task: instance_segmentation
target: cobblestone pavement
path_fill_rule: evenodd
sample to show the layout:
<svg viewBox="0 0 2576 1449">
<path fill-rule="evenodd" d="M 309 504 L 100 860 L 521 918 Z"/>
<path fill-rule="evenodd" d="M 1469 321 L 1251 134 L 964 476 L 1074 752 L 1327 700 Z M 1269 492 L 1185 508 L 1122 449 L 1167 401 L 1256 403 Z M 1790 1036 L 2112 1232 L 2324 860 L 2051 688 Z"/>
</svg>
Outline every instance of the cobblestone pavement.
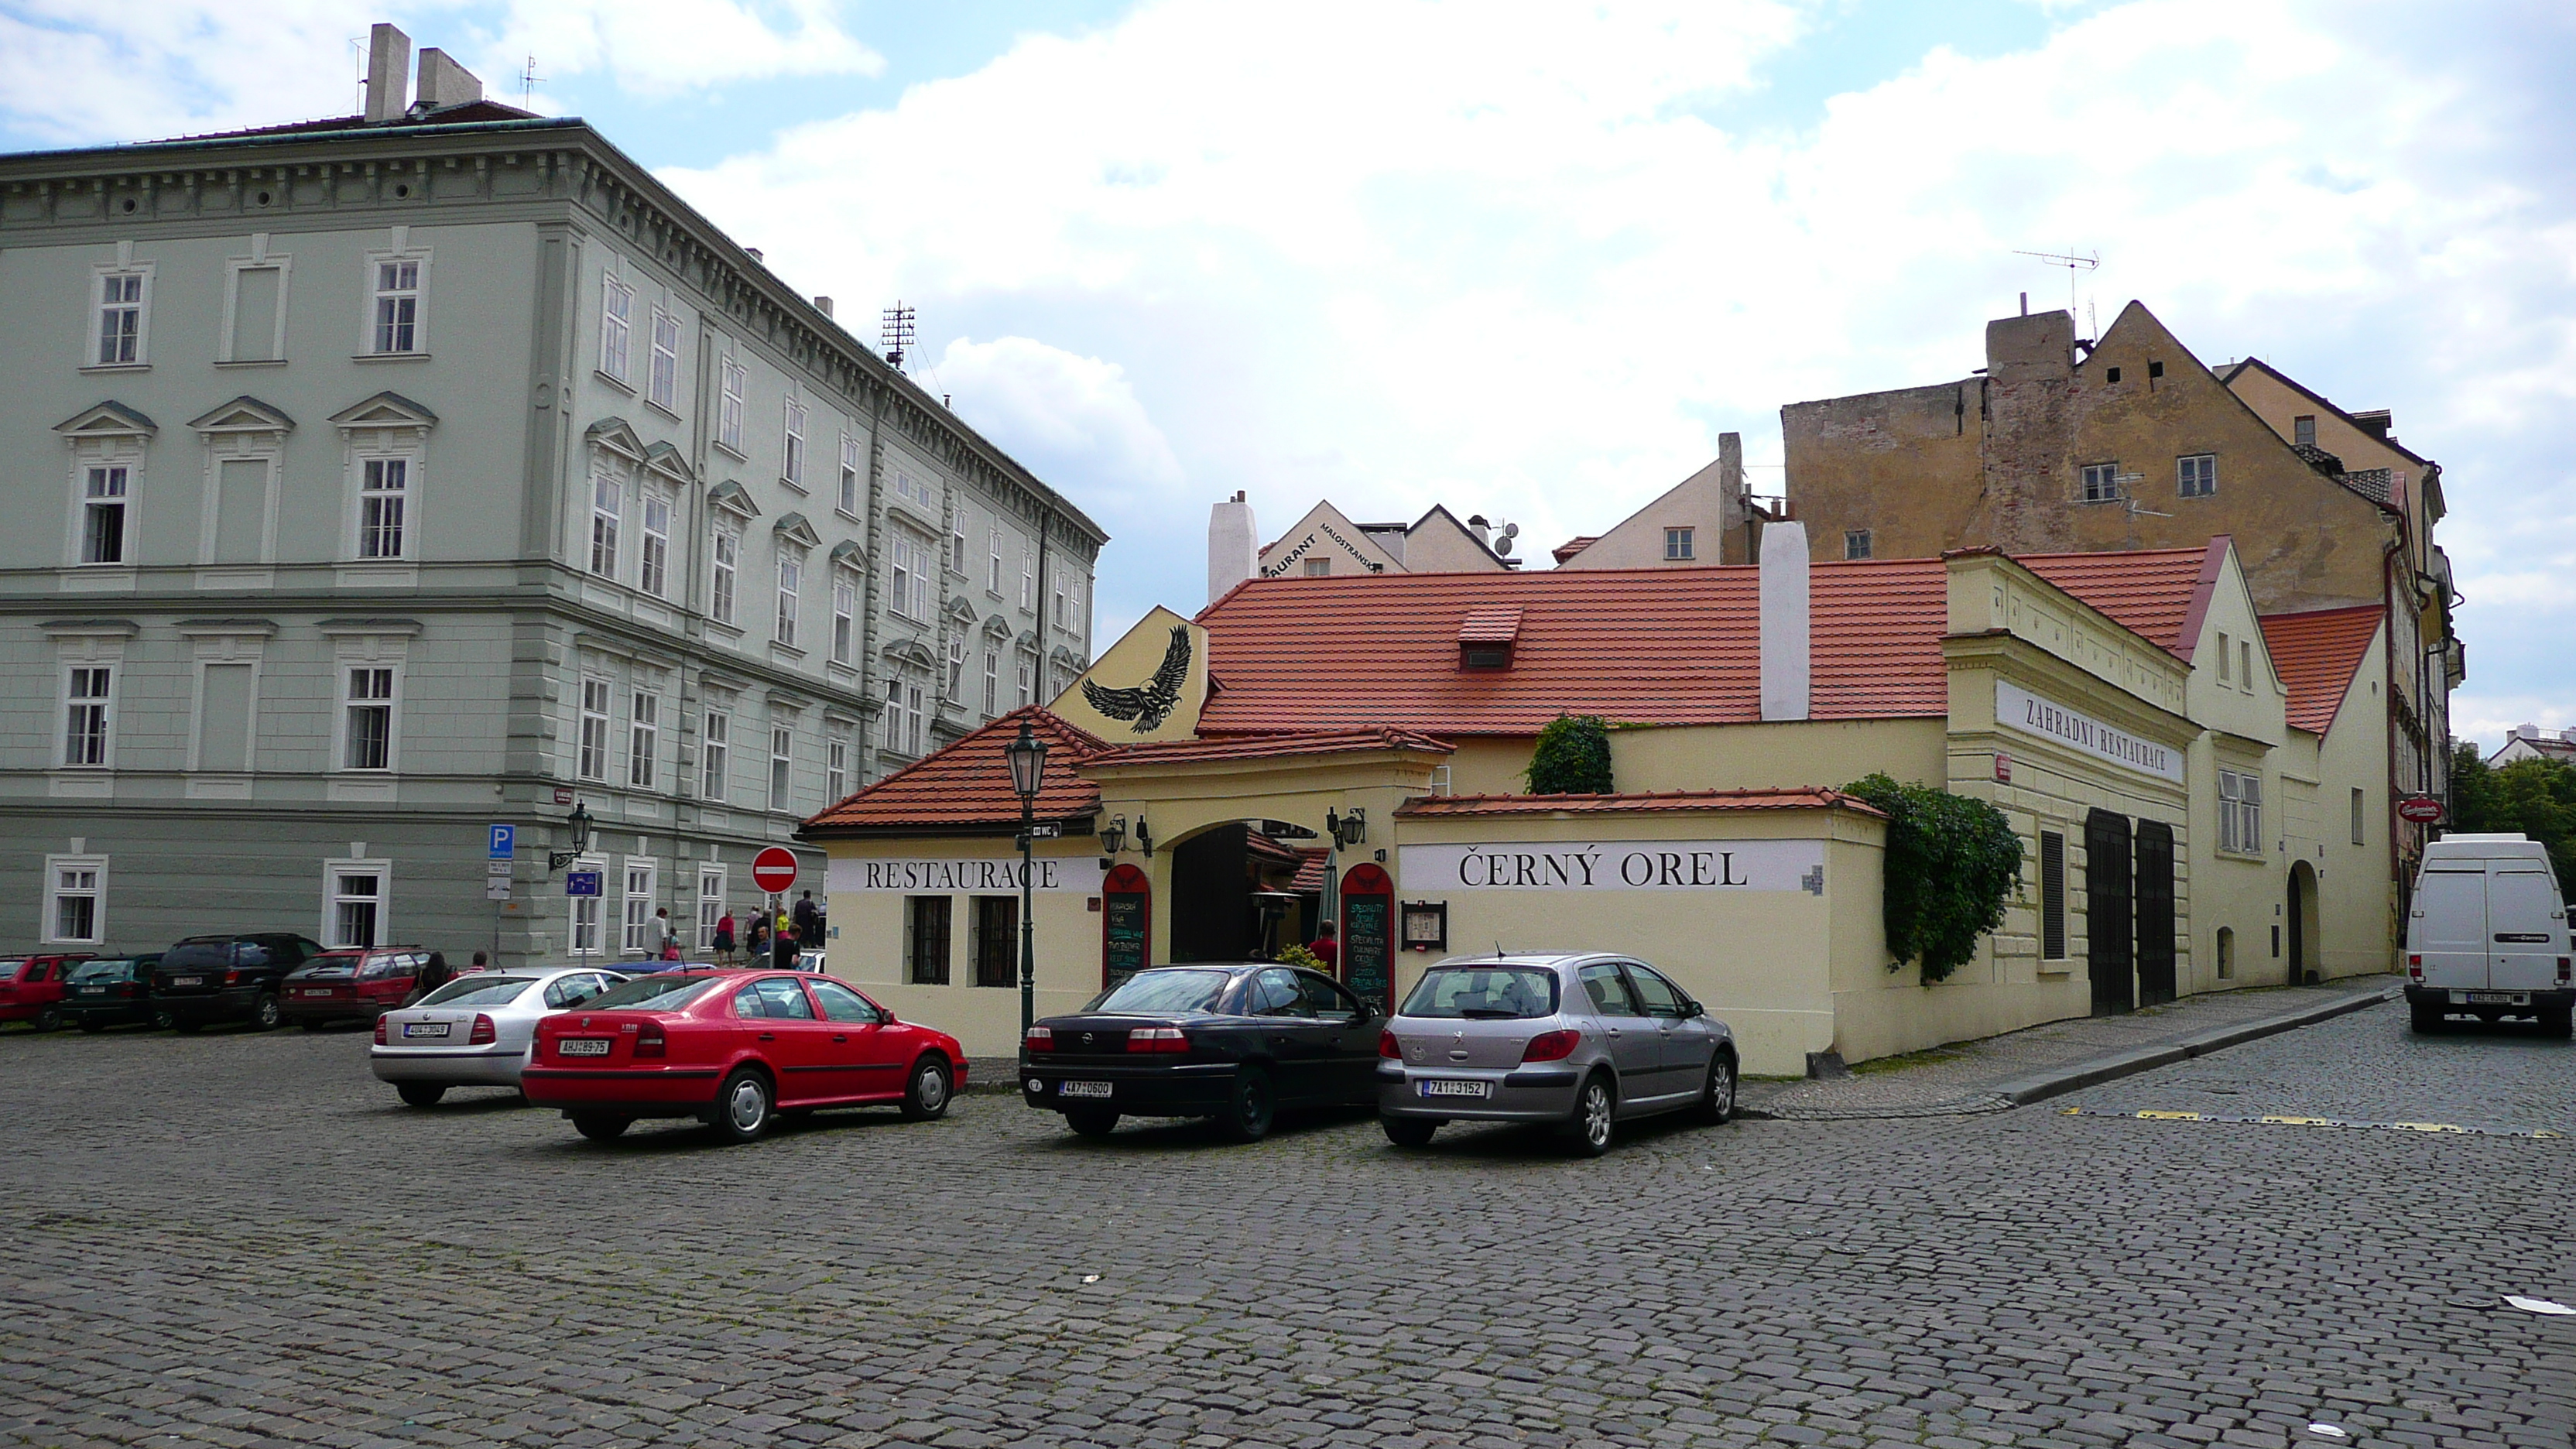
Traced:
<svg viewBox="0 0 2576 1449">
<path fill-rule="evenodd" d="M 2502 1291 L 2576 1301 L 2566 1240 L 2576 1142 L 2063 1115 L 2065 1102 L 2575 1127 L 2576 1048 L 2505 1032 L 2416 1041 L 2384 1006 L 2021 1112 L 1933 1119 L 1645 1127 L 1600 1161 L 1571 1160 L 1516 1132 L 1449 1130 L 1428 1154 L 1397 1154 L 1366 1119 L 1311 1123 L 1237 1150 L 1192 1127 L 1141 1126 L 1094 1144 L 1005 1098 L 965 1098 L 947 1122 L 907 1126 L 887 1112 L 823 1117 L 745 1149 L 672 1127 L 600 1146 L 496 1093 L 413 1112 L 365 1075 L 363 1035 L 0 1037 L 0 1443 L 57 1445 L 1116 1445 L 1931 1445 L 2567 1445 L 2576 1422 L 2576 1324 L 2499 1309 Z M 2305 1438 L 2311 1420 L 2343 1424 L 2349 1439 Z"/>
<path fill-rule="evenodd" d="M 2199 995 L 2117 1016 L 2066 1020 L 1863 1067 L 1848 1077 L 1801 1081 L 1758 1081 L 1745 1084 L 1742 1101 L 1760 1114 L 1811 1120 L 1867 1116 L 1936 1115 L 2004 1110 L 2011 1104 L 1995 1093 L 2000 1084 L 2050 1069 L 2157 1046 L 2252 1021 L 2334 1003 L 2337 999 L 2378 994 L 2402 982 L 2394 975 L 2341 978 L 2317 987 L 2255 989 Z"/>
</svg>

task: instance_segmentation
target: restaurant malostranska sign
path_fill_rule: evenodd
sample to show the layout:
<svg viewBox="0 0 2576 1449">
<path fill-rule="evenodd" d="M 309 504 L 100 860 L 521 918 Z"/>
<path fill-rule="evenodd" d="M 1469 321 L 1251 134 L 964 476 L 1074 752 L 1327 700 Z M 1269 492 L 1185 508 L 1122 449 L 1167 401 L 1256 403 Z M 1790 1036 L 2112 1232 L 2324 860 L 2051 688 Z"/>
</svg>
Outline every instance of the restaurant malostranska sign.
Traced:
<svg viewBox="0 0 2576 1449">
<path fill-rule="evenodd" d="M 1715 893 L 1753 891 L 1823 893 L 1825 844 L 1823 840 L 1507 842 L 1402 846 L 1398 861 L 1405 892 L 1500 891 L 1576 891 L 1580 892 L 1691 891 Z"/>
<path fill-rule="evenodd" d="M 828 876 L 829 890 L 835 894 L 869 893 L 932 894 L 962 893 L 993 894 L 1017 893 L 1021 888 L 1022 867 L 1019 859 L 981 858 L 844 858 L 831 861 Z M 1095 857 L 1043 858 L 1034 861 L 1033 889 L 1040 892 L 1101 893 L 1105 873 Z"/>
</svg>

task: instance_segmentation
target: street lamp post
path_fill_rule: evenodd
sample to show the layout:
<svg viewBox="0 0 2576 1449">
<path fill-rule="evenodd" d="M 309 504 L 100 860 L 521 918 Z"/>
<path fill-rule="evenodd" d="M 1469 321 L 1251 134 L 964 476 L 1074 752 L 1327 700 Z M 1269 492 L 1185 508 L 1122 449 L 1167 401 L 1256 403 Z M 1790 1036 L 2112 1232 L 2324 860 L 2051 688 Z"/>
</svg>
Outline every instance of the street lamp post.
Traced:
<svg viewBox="0 0 2576 1449">
<path fill-rule="evenodd" d="M 1014 789 L 1022 802 L 1023 824 L 1018 839 L 1022 862 L 1020 973 L 1023 1041 L 1033 1021 L 1035 974 L 1033 904 L 1033 861 L 1034 803 L 1042 785 L 1047 749 L 1046 743 L 1036 737 L 1029 721 L 1023 717 L 1017 738 L 1004 748 Z"/>
</svg>

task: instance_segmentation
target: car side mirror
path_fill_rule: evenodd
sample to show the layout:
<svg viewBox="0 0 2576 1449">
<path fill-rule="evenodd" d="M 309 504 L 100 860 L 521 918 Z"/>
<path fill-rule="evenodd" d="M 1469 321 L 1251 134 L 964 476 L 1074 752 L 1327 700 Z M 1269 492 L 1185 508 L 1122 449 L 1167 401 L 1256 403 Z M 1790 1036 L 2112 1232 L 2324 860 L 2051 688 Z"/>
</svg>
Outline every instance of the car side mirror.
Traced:
<svg viewBox="0 0 2576 1449">
<path fill-rule="evenodd" d="M 1695 1001 L 1687 1001 L 1682 1004 L 1681 1011 L 1681 1017 L 1686 1020 L 1700 1017 L 1706 1015 L 1706 1008 L 1702 1004 Z"/>
</svg>

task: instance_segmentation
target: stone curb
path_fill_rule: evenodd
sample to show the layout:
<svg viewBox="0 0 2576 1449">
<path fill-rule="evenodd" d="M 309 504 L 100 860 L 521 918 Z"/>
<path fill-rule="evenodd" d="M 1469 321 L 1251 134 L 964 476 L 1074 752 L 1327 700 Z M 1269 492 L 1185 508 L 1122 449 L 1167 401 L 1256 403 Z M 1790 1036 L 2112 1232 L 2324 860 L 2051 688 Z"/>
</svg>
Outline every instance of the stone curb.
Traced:
<svg viewBox="0 0 2576 1449">
<path fill-rule="evenodd" d="M 969 1058 L 967 1081 L 960 1094 L 977 1096 L 994 1095 L 1018 1096 L 1020 1090 L 1018 1080 L 1018 1058 Z"/>
<path fill-rule="evenodd" d="M 1738 1115 L 1749 1120 L 1853 1120 L 1965 1115 L 2026 1105 L 2198 1057 L 2246 1042 L 2294 1030 L 2400 998 L 2403 988 L 2391 986 L 2382 991 L 2355 995 L 2290 1012 L 2215 1028 L 2182 1039 L 2083 1061 L 2015 1078 L 1941 1102 L 1875 1110 L 1865 1108 L 1779 1113 L 1755 1106 L 1739 1106 Z"/>
</svg>

